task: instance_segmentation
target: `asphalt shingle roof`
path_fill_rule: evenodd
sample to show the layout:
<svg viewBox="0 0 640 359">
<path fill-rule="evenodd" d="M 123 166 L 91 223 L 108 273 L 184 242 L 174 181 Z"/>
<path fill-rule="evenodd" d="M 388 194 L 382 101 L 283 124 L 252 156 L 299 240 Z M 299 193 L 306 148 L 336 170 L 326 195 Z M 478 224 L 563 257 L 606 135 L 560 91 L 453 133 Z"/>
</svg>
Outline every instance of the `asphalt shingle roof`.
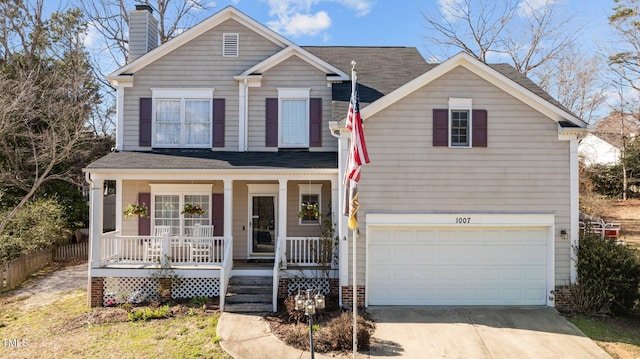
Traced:
<svg viewBox="0 0 640 359">
<path fill-rule="evenodd" d="M 141 169 L 179 170 L 200 169 L 206 170 L 229 169 L 319 169 L 338 169 L 338 157 L 337 152 L 304 152 L 298 151 L 276 152 L 237 152 L 198 150 L 155 150 L 150 152 L 134 151 L 113 152 L 95 161 L 86 167 L 90 170 L 97 169 Z"/>
<path fill-rule="evenodd" d="M 346 46 L 304 46 L 303 48 L 321 59 L 333 65 L 350 75 L 352 70 L 351 61 L 355 60 L 358 80 L 360 104 L 362 108 L 407 83 L 435 66 L 427 63 L 415 47 L 386 47 Z M 333 106 L 332 119 L 338 121 L 346 117 L 351 90 L 351 81 L 333 84 L 332 88 Z"/>
</svg>

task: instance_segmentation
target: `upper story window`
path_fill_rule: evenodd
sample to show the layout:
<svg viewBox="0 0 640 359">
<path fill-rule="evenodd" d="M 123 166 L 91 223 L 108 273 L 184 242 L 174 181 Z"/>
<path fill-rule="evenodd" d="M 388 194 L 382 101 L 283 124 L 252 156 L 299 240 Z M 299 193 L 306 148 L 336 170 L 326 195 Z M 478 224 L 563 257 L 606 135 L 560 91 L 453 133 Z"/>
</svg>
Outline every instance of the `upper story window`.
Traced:
<svg viewBox="0 0 640 359">
<path fill-rule="evenodd" d="M 309 95 L 310 89 L 283 89 L 278 89 L 279 112 L 278 116 L 279 120 L 278 128 L 280 129 L 278 147 L 301 148 L 305 148 L 309 147 Z"/>
<path fill-rule="evenodd" d="M 177 147 L 208 148 L 212 147 L 212 105 L 213 89 L 195 89 L 191 90 L 179 89 L 153 89 L 153 147 Z"/>
<path fill-rule="evenodd" d="M 456 148 L 487 147 L 488 125 L 488 114 L 486 110 L 482 109 L 472 109 L 472 98 L 449 98 L 448 109 L 433 109 L 433 146 L 438 146 Z"/>
<path fill-rule="evenodd" d="M 472 98 L 449 98 L 449 145 L 452 147 L 469 147 L 471 143 L 471 124 L 472 118 L 471 114 L 472 102 Z"/>
<path fill-rule="evenodd" d="M 222 51 L 223 53 L 223 57 L 238 57 L 239 53 L 239 33 L 223 33 L 223 47 Z"/>
</svg>

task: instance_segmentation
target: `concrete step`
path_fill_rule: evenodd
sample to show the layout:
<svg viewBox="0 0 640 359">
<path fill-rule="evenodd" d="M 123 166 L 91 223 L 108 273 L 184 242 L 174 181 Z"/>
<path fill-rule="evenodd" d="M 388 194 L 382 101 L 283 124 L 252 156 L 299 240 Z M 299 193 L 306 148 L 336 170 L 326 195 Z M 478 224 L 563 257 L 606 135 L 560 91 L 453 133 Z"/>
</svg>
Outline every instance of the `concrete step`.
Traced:
<svg viewBox="0 0 640 359">
<path fill-rule="evenodd" d="M 257 303 L 272 304 L 272 294 L 247 294 L 231 293 L 227 293 L 225 301 L 228 303 Z"/>
<path fill-rule="evenodd" d="M 271 294 L 273 290 L 271 285 L 266 286 L 266 285 L 262 286 L 238 285 L 229 285 L 227 291 L 227 292 L 231 293 L 254 294 Z"/>
<path fill-rule="evenodd" d="M 273 310 L 272 304 L 265 304 L 245 303 L 241 303 L 233 304 L 235 303 L 225 304 L 225 309 L 224 307 L 225 312 L 233 312 L 237 313 L 250 312 L 272 312 Z"/>
<path fill-rule="evenodd" d="M 273 277 L 249 276 L 234 276 L 229 279 L 229 286 L 262 286 L 260 285 L 267 286 L 271 286 L 273 282 Z"/>
</svg>

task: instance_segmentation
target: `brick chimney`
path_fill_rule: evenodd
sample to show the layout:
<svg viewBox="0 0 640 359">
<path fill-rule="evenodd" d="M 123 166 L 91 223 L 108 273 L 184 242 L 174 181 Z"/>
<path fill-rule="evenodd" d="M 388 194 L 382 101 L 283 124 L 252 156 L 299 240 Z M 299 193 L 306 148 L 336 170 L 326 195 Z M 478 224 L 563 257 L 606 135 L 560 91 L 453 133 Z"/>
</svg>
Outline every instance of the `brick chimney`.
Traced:
<svg viewBox="0 0 640 359">
<path fill-rule="evenodd" d="M 149 4 L 137 4 L 135 10 L 130 13 L 129 34 L 129 56 L 128 61 L 130 62 L 152 50 L 153 49 L 158 46 L 158 40 L 159 36 L 158 31 L 158 20 L 152 15 L 153 9 Z"/>
</svg>

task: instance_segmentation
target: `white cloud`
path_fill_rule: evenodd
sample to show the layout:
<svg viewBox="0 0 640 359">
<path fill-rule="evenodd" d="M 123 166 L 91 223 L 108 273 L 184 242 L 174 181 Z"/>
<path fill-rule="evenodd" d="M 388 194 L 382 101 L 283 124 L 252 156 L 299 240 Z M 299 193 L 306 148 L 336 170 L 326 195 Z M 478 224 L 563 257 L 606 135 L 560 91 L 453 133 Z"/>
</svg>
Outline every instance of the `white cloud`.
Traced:
<svg viewBox="0 0 640 359">
<path fill-rule="evenodd" d="M 464 0 L 438 0 L 438 5 L 443 16 L 449 21 L 454 21 L 462 15 L 462 9 L 466 6 Z"/>
<path fill-rule="evenodd" d="M 326 10 L 315 11 L 314 7 L 322 5 L 322 3 L 336 3 L 347 8 L 354 10 L 355 16 L 363 16 L 370 12 L 373 5 L 373 0 L 267 0 L 270 9 L 269 14 L 277 19 L 267 23 L 272 29 L 278 32 L 295 37 L 304 35 L 311 36 L 316 36 L 331 26 L 331 18 L 329 14 Z"/>
<path fill-rule="evenodd" d="M 556 2 L 556 0 L 525 0 L 518 4 L 518 15 L 524 17 L 529 17 L 542 10 L 549 7 L 554 5 Z"/>
<path fill-rule="evenodd" d="M 285 16 L 276 21 L 271 22 L 268 24 L 277 31 L 284 33 L 285 35 L 300 36 L 305 35 L 314 36 L 328 28 L 331 24 L 331 19 L 325 11 L 320 11 L 313 15 L 296 13 L 289 16 Z"/>
<path fill-rule="evenodd" d="M 88 27 L 83 39 L 83 43 L 86 48 L 93 48 L 100 36 L 100 34 L 97 29 L 93 24 L 89 23 Z"/>
</svg>

